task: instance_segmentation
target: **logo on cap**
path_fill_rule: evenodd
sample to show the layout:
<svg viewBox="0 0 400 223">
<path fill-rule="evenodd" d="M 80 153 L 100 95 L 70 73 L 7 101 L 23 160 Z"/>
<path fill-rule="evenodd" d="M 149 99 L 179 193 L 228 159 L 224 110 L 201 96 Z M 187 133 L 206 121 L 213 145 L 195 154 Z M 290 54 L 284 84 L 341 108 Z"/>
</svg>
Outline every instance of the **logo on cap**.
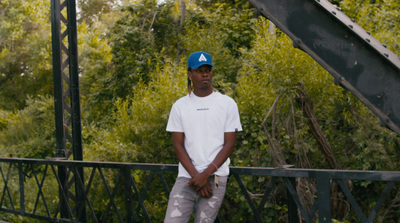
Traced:
<svg viewBox="0 0 400 223">
<path fill-rule="evenodd" d="M 199 62 L 203 61 L 207 61 L 206 57 L 202 54 L 201 55 L 199 59 Z"/>
<path fill-rule="evenodd" d="M 212 59 L 210 55 L 206 52 L 200 51 L 199 52 L 195 52 L 190 55 L 188 59 L 188 68 L 196 69 L 203 65 L 208 65 L 212 67 L 213 67 L 212 63 Z"/>
</svg>

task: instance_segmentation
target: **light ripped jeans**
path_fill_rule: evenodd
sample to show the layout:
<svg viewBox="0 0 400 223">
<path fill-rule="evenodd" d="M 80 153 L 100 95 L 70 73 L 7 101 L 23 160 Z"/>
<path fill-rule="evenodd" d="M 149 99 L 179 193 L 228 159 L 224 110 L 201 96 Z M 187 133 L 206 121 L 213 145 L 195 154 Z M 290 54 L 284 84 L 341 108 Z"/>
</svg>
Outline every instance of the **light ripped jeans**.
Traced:
<svg viewBox="0 0 400 223">
<path fill-rule="evenodd" d="M 227 179 L 229 177 L 222 177 L 218 176 L 218 188 L 215 188 L 214 180 L 214 176 L 210 177 L 209 181 L 213 189 L 213 196 L 210 198 L 203 198 L 191 187 L 186 183 L 191 179 L 189 178 L 178 177 L 173 187 L 169 197 L 168 207 L 164 221 L 164 223 L 185 223 L 189 221 L 192 213 L 195 212 L 194 223 L 213 223 L 216 218 L 224 197 L 226 189 Z"/>
</svg>

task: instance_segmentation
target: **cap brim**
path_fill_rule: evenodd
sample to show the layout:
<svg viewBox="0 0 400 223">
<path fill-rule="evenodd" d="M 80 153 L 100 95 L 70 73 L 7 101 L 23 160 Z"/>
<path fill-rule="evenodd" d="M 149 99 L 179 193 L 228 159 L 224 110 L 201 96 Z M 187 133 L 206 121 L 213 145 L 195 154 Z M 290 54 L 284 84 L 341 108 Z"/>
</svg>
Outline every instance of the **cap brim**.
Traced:
<svg viewBox="0 0 400 223">
<path fill-rule="evenodd" d="M 196 64 L 190 68 L 195 69 L 196 69 L 204 65 L 208 65 L 212 67 L 215 67 L 211 64 L 207 63 L 198 63 L 200 64 Z"/>
</svg>

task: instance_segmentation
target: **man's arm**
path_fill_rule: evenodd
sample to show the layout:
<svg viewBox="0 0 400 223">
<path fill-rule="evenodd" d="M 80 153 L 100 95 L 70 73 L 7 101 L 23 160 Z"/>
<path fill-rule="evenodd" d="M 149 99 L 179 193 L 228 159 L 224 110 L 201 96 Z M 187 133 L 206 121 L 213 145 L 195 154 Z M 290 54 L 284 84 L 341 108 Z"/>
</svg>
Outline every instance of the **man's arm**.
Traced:
<svg viewBox="0 0 400 223">
<path fill-rule="evenodd" d="M 197 170 L 194 166 L 184 147 L 184 133 L 180 132 L 173 132 L 172 135 L 174 150 L 177 157 L 179 161 L 190 175 L 191 175 L 192 179 L 198 175 L 199 175 L 198 171 Z M 199 192 L 199 194 L 203 197 L 209 198 L 212 197 L 212 189 L 207 177 L 206 182 L 201 182 L 201 184 L 189 184 L 192 188 Z"/>
<path fill-rule="evenodd" d="M 201 173 L 195 176 L 189 181 L 189 185 L 191 186 L 200 185 L 204 185 L 206 181 L 207 182 L 208 182 L 208 178 L 213 175 L 213 173 L 217 171 L 217 167 L 218 169 L 228 158 L 232 153 L 236 142 L 236 132 L 225 132 L 224 135 L 224 145 L 220 152 L 217 155 L 211 164 Z"/>
<path fill-rule="evenodd" d="M 173 132 L 172 134 L 173 144 L 174 150 L 177 157 L 179 161 L 192 177 L 193 177 L 198 174 L 197 170 L 196 169 L 192 163 L 190 158 L 187 153 L 185 148 L 184 147 L 184 133 L 182 132 Z"/>
<path fill-rule="evenodd" d="M 236 132 L 225 132 L 224 137 L 224 146 L 220 152 L 217 155 L 213 162 L 218 168 L 227 160 L 232 153 L 233 152 L 236 141 Z M 216 171 L 215 169 L 214 173 Z"/>
</svg>

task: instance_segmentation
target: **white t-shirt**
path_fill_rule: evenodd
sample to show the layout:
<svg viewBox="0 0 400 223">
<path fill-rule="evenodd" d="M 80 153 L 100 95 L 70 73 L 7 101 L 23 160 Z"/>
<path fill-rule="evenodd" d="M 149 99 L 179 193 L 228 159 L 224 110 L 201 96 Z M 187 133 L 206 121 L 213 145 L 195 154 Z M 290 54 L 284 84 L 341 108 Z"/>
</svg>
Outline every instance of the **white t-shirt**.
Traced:
<svg viewBox="0 0 400 223">
<path fill-rule="evenodd" d="M 224 143 L 224 133 L 242 131 L 238 109 L 236 102 L 231 98 L 218 92 L 214 92 L 206 97 L 199 97 L 192 93 L 183 97 L 176 101 L 172 107 L 169 118 L 166 130 L 170 132 L 183 132 L 185 136 L 184 141 L 184 146 L 194 166 L 198 172 L 204 171 L 210 164 L 223 147 Z M 216 175 L 223 176 L 229 176 L 229 169 L 230 159 L 228 158 L 224 164 L 215 172 Z M 186 170 L 179 162 L 179 168 L 178 177 L 183 177 L 192 178 Z"/>
</svg>

